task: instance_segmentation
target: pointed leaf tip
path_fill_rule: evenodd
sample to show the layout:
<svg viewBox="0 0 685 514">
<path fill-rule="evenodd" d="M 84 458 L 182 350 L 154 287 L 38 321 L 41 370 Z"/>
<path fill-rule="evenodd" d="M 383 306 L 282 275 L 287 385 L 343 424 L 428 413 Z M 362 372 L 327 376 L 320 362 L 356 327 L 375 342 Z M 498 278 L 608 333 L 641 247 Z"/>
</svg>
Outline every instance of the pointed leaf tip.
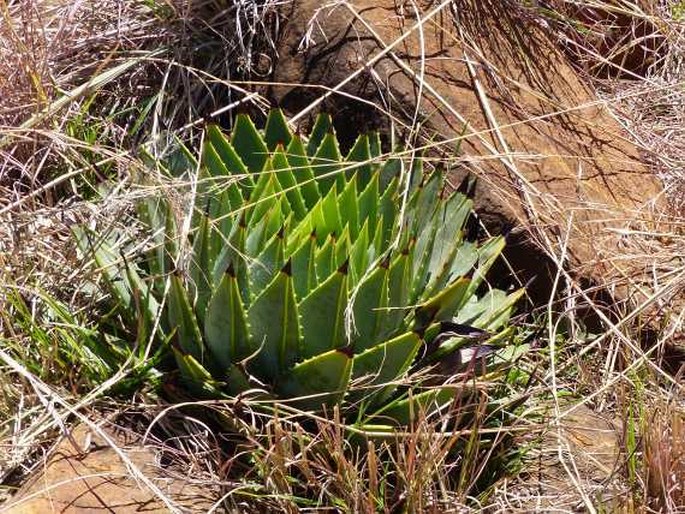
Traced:
<svg viewBox="0 0 685 514">
<path fill-rule="evenodd" d="M 281 272 L 289 276 L 293 275 L 292 274 L 292 260 L 290 257 L 281 269 Z"/>
<path fill-rule="evenodd" d="M 354 356 L 354 350 L 352 346 L 350 345 L 345 345 L 347 346 L 340 347 L 335 350 L 349 358 L 353 358 Z"/>
</svg>

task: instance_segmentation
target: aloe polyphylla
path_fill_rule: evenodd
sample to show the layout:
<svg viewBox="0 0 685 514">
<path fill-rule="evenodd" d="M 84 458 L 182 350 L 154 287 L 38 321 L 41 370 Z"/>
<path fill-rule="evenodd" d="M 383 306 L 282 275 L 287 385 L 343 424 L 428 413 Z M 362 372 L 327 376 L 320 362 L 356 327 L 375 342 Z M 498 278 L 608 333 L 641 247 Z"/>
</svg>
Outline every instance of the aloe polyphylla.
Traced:
<svg viewBox="0 0 685 514">
<path fill-rule="evenodd" d="M 281 111 L 273 110 L 261 132 L 246 115 L 239 115 L 229 138 L 216 126 L 207 127 L 200 161 L 191 163 L 199 172 L 192 195 L 190 229 L 183 230 L 177 208 L 163 195 L 148 198 L 140 203 L 139 216 L 149 228 L 154 245 L 140 261 L 120 260 L 110 244 L 93 245 L 91 236 L 81 238 L 93 253 L 124 313 L 147 335 L 154 326 L 160 340 L 170 342 L 180 373 L 195 393 L 214 396 L 235 395 L 258 386 L 280 400 L 297 398 L 296 407 L 310 410 L 336 404 L 349 411 L 377 413 L 404 421 L 408 407 L 449 401 L 455 392 L 446 386 L 408 394 L 398 385 L 413 368 L 430 365 L 469 343 L 469 336 L 485 336 L 502 331 L 521 292 L 509 294 L 493 289 L 478 297 L 486 273 L 505 245 L 501 237 L 479 244 L 464 240 L 463 229 L 472 209 L 471 201 L 459 193 L 448 194 L 442 174 L 426 172 L 420 158 L 404 167 L 400 153 L 384 159 L 378 135 L 361 135 L 343 158 L 329 116 L 320 115 L 308 140 L 291 132 Z M 448 328 L 454 337 L 441 337 Z"/>
</svg>

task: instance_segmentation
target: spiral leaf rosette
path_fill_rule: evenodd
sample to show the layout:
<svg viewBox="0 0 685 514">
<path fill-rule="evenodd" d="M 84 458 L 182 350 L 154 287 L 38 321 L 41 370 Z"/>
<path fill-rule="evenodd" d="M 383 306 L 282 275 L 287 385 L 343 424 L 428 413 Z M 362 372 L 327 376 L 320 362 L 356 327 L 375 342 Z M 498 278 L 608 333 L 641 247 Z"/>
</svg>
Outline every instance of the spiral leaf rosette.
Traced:
<svg viewBox="0 0 685 514">
<path fill-rule="evenodd" d="M 432 409 L 451 402 L 457 393 L 453 386 L 413 381 L 407 386 L 408 375 L 453 358 L 464 347 L 494 348 L 512 332 L 507 327 L 512 310 L 523 291 L 508 293 L 484 286 L 485 275 L 505 246 L 501 236 L 480 243 L 464 240 L 464 227 L 472 211 L 472 201 L 458 192 L 449 193 L 441 172 L 426 172 L 421 158 L 407 164 L 400 153 L 382 156 L 380 139 L 377 134 L 360 135 L 347 155 L 342 157 L 329 115 L 319 116 L 308 139 L 292 133 L 281 111 L 273 110 L 261 132 L 246 115 L 239 115 L 229 138 L 216 125 L 207 127 L 199 163 L 187 152 L 188 169 L 199 170 L 192 196 L 190 227 L 185 227 L 171 201 L 163 194 L 145 198 L 138 207 L 139 216 L 149 230 L 153 244 L 140 260 L 120 259 L 111 240 L 93 237 L 86 229 L 78 230 L 82 248 L 91 251 L 122 313 L 141 334 L 170 345 L 183 382 L 193 396 L 225 397 L 256 389 L 300 409 L 317 411 L 338 404 L 343 410 L 407 423 L 418 407 Z"/>
</svg>

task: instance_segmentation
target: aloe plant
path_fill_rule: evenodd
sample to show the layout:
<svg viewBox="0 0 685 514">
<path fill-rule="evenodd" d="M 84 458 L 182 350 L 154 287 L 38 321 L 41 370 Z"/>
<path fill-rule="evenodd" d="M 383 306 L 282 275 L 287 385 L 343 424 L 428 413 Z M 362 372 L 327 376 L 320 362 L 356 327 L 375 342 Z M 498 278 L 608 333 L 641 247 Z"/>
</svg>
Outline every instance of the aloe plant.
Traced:
<svg viewBox="0 0 685 514">
<path fill-rule="evenodd" d="M 271 111 L 264 130 L 259 132 L 247 116 L 239 115 L 230 138 L 214 125 L 207 129 L 199 163 L 188 153 L 191 168 L 200 170 L 193 195 L 189 235 L 184 237 L 179 209 L 162 195 L 145 199 L 139 209 L 141 219 L 148 225 L 154 244 L 143 260 L 120 259 L 111 241 L 94 242 L 93 235 L 81 230 L 82 246 L 91 250 L 122 310 L 145 338 L 152 334 L 170 344 L 181 375 L 195 394 L 215 396 L 232 395 L 257 387 L 280 399 L 297 398 L 297 407 L 310 410 L 337 404 L 347 410 L 387 416 L 405 423 L 412 407 L 450 401 L 454 389 L 437 387 L 409 395 L 398 385 L 412 369 L 432 365 L 479 338 L 497 341 L 521 292 L 509 294 L 491 289 L 479 299 L 478 292 L 486 274 L 505 244 L 501 237 L 479 244 L 463 240 L 463 227 L 472 210 L 471 201 L 459 193 L 448 194 L 442 174 L 425 172 L 421 160 L 413 162 L 409 181 L 398 156 L 383 159 L 378 135 L 362 135 L 343 158 L 328 116 L 320 115 L 308 140 L 291 132 L 281 111 Z"/>
</svg>

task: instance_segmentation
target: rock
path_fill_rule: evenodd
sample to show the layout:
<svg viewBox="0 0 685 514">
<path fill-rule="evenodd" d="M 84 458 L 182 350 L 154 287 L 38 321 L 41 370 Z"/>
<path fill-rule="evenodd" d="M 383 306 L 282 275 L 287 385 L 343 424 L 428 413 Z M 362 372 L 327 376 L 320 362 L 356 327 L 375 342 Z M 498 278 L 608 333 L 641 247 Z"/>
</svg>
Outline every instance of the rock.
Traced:
<svg viewBox="0 0 685 514">
<path fill-rule="evenodd" d="M 621 513 L 630 499 L 630 487 L 622 477 L 620 469 L 624 462 L 620 444 L 621 426 L 619 422 L 612 422 L 581 404 L 561 420 L 559 424 L 552 424 L 542 437 L 534 434 L 522 437 L 521 447 L 527 449 L 524 454 L 522 470 L 518 475 L 503 480 L 495 490 L 490 500 L 491 504 L 485 512 L 586 512 L 588 502 L 602 510 Z"/>
<path fill-rule="evenodd" d="M 645 279 L 655 256 L 650 254 L 654 241 L 643 233 L 653 229 L 658 211 L 663 207 L 662 186 L 605 105 L 592 92 L 536 23 L 511 11 L 506 2 L 457 0 L 436 11 L 436 3 L 421 3 L 418 13 L 424 21 L 422 33 L 416 30 L 417 14 L 411 4 L 386 0 L 359 0 L 329 8 L 311 0 L 297 0 L 281 8 L 284 20 L 277 46 L 279 57 L 272 78 L 277 84 L 264 92 L 301 123 L 315 113 L 311 106 L 333 113 L 336 129 L 343 139 L 368 128 L 387 132 L 390 111 L 397 126 L 407 125 L 416 112 L 423 132 L 416 144 L 425 144 L 450 168 L 455 186 L 471 174 L 477 177 L 474 193 L 476 209 L 490 232 L 510 232 L 507 258 L 524 279 L 538 277 L 530 291 L 539 302 L 548 298 L 555 259 L 559 259 L 568 238 L 566 269 L 582 284 L 602 284 L 618 298 L 626 299 L 627 291 L 615 287 Z"/>
<path fill-rule="evenodd" d="M 89 513 L 103 512 L 120 514 L 137 513 L 164 513 L 172 511 L 160 498 L 144 485 L 136 482 L 126 465 L 112 448 L 86 427 L 82 426 L 73 431 L 71 438 L 65 438 L 58 446 L 45 465 L 39 468 L 35 477 L 27 482 L 1 511 L 6 514 Z M 137 441 L 120 432 L 107 430 L 108 434 L 125 453 L 128 459 L 152 481 L 170 501 L 176 512 L 207 511 L 214 503 L 208 496 L 210 490 L 206 487 L 193 484 L 189 478 L 168 475 L 158 464 L 159 459 L 153 449 L 139 445 Z"/>
<path fill-rule="evenodd" d="M 566 39 L 565 49 L 572 59 L 573 64 L 581 65 L 583 70 L 597 77 L 619 77 L 623 79 L 637 79 L 647 76 L 651 67 L 658 67 L 664 60 L 668 52 L 667 39 L 652 20 L 658 19 L 655 9 L 655 5 L 645 1 L 639 2 L 635 10 L 618 8 L 608 5 L 581 3 L 570 4 L 559 0 L 552 2 L 555 15 L 551 17 L 556 28 L 564 33 L 562 40 Z"/>
</svg>

